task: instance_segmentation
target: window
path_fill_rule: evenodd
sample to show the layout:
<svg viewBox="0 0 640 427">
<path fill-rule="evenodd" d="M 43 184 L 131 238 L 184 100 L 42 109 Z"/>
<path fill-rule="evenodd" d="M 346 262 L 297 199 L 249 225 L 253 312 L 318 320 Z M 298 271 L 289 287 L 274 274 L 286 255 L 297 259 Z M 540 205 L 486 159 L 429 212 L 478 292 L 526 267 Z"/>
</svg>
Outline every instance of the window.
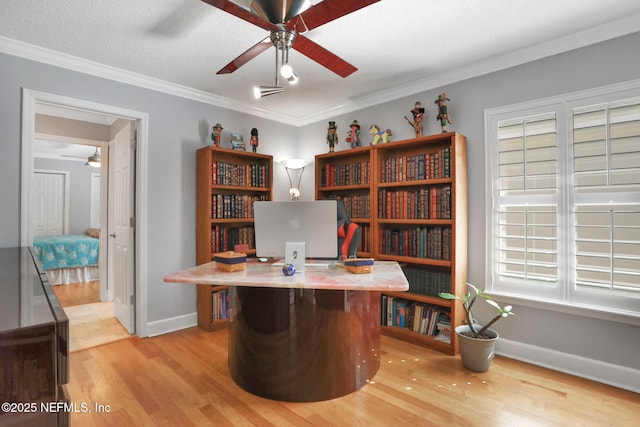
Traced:
<svg viewBox="0 0 640 427">
<path fill-rule="evenodd" d="M 600 89 L 598 93 L 570 95 L 543 101 L 488 111 L 486 115 L 487 137 L 487 193 L 491 195 L 487 216 L 488 253 L 487 288 L 495 293 L 628 314 L 640 318 L 640 82 L 635 82 L 632 87 Z"/>
</svg>

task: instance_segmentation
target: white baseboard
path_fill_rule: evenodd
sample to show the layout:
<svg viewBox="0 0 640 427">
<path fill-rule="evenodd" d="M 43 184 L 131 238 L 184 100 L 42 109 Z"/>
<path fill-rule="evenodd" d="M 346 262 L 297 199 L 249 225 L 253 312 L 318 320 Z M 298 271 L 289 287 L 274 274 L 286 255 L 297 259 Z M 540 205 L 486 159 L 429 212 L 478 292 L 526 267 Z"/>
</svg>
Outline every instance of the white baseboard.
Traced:
<svg viewBox="0 0 640 427">
<path fill-rule="evenodd" d="M 496 354 L 573 375 L 609 385 L 634 392 L 640 393 L 640 370 L 630 368 L 553 350 L 501 338 L 496 345 Z"/>
<path fill-rule="evenodd" d="M 195 326 L 197 325 L 197 313 L 192 313 L 147 323 L 147 336 L 150 337 L 156 336 Z"/>
</svg>

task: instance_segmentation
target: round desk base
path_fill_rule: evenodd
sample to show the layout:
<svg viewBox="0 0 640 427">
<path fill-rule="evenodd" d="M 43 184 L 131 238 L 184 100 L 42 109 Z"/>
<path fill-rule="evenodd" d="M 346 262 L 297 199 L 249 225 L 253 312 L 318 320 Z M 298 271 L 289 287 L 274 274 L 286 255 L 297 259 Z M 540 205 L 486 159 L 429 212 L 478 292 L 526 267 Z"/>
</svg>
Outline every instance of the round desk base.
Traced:
<svg viewBox="0 0 640 427">
<path fill-rule="evenodd" d="M 232 378 L 240 387 L 251 393 L 274 400 L 306 402 L 332 399 L 358 390 L 374 376 L 380 366 L 380 292 L 337 290 L 243 287 L 229 286 L 231 313 L 229 327 L 229 365 Z"/>
</svg>

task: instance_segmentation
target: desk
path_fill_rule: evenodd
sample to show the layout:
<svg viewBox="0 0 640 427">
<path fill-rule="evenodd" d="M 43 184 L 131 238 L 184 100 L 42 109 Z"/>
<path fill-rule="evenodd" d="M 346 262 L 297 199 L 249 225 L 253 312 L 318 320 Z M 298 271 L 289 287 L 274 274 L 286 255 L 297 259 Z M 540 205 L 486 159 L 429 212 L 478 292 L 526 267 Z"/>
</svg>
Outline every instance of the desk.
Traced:
<svg viewBox="0 0 640 427">
<path fill-rule="evenodd" d="M 283 275 L 281 267 L 248 262 L 246 270 L 235 272 L 216 271 L 215 262 L 211 262 L 164 277 L 166 282 L 229 286 L 230 313 L 229 322 L 229 365 L 232 378 L 240 387 L 254 394 L 275 400 L 308 402 L 332 399 L 358 390 L 376 374 L 380 363 L 380 291 L 407 291 L 408 283 L 397 262 L 376 262 L 370 274 L 353 274 L 335 265 L 322 269 L 312 269 L 288 277 Z"/>
</svg>

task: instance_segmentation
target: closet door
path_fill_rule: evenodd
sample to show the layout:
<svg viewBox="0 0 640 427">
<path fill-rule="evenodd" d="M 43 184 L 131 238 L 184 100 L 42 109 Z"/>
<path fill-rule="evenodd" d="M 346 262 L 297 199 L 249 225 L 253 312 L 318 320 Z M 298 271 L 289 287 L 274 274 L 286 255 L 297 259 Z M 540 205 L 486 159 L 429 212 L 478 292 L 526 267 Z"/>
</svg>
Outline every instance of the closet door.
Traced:
<svg viewBox="0 0 640 427">
<path fill-rule="evenodd" d="M 33 224 L 34 236 L 41 236 L 62 235 L 67 233 L 66 225 L 67 189 L 68 177 L 66 172 L 56 172 L 34 171 L 34 200 Z"/>
</svg>

